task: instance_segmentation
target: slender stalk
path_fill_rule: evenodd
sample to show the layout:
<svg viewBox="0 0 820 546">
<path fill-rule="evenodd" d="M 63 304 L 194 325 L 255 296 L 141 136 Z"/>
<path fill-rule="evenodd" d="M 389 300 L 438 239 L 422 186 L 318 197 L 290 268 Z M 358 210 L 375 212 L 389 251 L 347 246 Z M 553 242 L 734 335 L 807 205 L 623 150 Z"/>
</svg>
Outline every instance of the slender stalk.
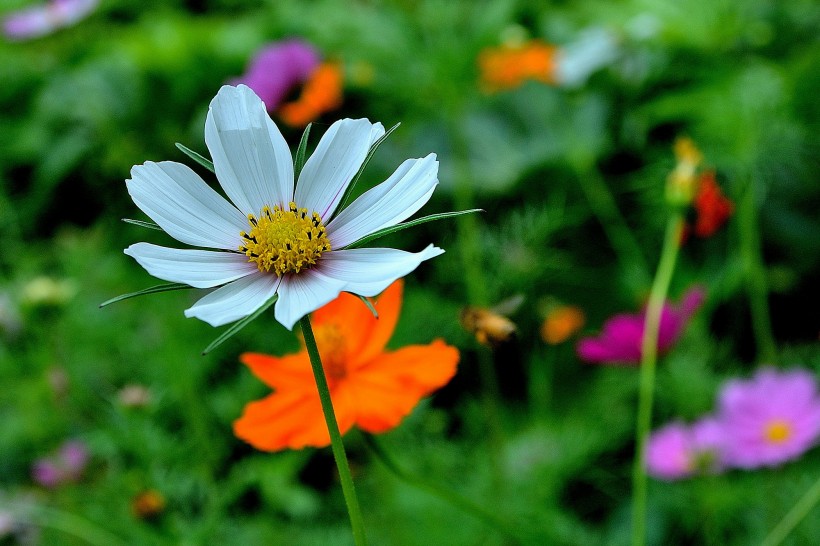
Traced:
<svg viewBox="0 0 820 546">
<path fill-rule="evenodd" d="M 783 518 L 779 523 L 765 538 L 760 546 L 778 546 L 791 532 L 809 513 L 820 501 L 820 479 L 818 479 Z"/>
<path fill-rule="evenodd" d="M 558 361 L 559 347 L 548 345 L 543 349 L 539 350 L 533 349 L 533 353 L 537 354 L 540 358 L 536 357 L 531 357 L 528 362 L 529 366 L 528 380 L 527 382 L 530 412 L 539 420 L 543 419 L 549 414 L 552 401 L 554 369 Z"/>
<path fill-rule="evenodd" d="M 499 457 L 503 444 L 503 428 L 499 406 L 500 392 L 492 354 L 488 349 L 480 346 L 477 353 L 479 377 L 482 389 L 482 404 L 487 425 L 489 449 L 488 455 L 493 471 L 496 488 L 502 486 Z M 477 215 L 469 214 L 457 218 L 457 240 L 462 261 L 463 275 L 468 300 L 471 305 L 488 306 L 487 282 L 482 267 L 482 246 L 480 238 L 480 227 Z M 458 123 L 458 114 L 454 113 L 450 124 L 455 170 L 456 168 L 454 200 L 458 210 L 465 210 L 474 207 L 475 198 L 467 163 L 467 148 Z"/>
<path fill-rule="evenodd" d="M 754 187 L 754 181 L 749 179 L 739 205 L 738 216 L 738 224 L 740 239 L 740 249 L 748 296 L 753 329 L 758 355 L 758 360 L 769 363 L 776 363 L 777 355 L 776 345 L 772 331 L 771 322 L 768 305 L 768 288 L 766 278 L 765 264 L 761 255 L 761 247 Z"/>
<path fill-rule="evenodd" d="M 494 513 L 484 508 L 471 500 L 442 487 L 436 482 L 429 481 L 409 473 L 400 466 L 396 461 L 384 448 L 376 438 L 370 435 L 365 435 L 365 442 L 372 452 L 384 465 L 390 471 L 399 479 L 412 486 L 424 491 L 457 508 L 471 515 L 488 526 L 493 528 L 519 543 L 520 540 L 514 527 L 499 517 Z"/>
<path fill-rule="evenodd" d="M 600 174 L 592 159 L 575 158 L 572 163 L 577 175 L 579 184 L 589 203 L 590 208 L 602 226 L 603 230 L 618 258 L 619 263 L 624 270 L 633 279 L 636 286 L 646 286 L 649 282 L 649 267 L 640 245 L 634 235 L 621 212 L 612 194 Z"/>
<path fill-rule="evenodd" d="M 329 388 L 310 321 L 309 316 L 305 315 L 300 321 L 305 343 L 309 356 L 331 442 L 332 451 L 335 459 L 352 528 L 355 546 L 365 546 L 367 543 L 363 520 L 345 450 L 333 407 Z"/>
<path fill-rule="evenodd" d="M 634 459 L 632 476 L 633 498 L 632 531 L 632 546 L 642 546 L 646 542 L 647 479 L 645 471 L 646 456 L 645 452 L 646 440 L 650 430 L 653 399 L 659 330 L 663 306 L 666 298 L 677 258 L 684 221 L 681 213 L 677 210 L 671 216 L 668 222 L 661 256 L 651 290 L 646 312 L 642 342 L 639 387 L 639 399 L 636 426 L 636 453 Z"/>
</svg>

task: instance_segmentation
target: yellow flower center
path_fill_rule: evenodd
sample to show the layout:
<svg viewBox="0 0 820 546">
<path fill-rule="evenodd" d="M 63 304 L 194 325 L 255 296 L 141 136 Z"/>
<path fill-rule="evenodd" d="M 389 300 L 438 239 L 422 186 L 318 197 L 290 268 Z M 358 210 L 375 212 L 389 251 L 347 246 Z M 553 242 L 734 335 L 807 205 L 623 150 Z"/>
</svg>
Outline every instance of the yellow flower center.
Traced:
<svg viewBox="0 0 820 546">
<path fill-rule="evenodd" d="M 329 382 L 333 383 L 346 377 L 347 373 L 347 347 L 346 340 L 344 336 L 337 326 L 331 323 L 318 325 L 315 330 L 315 335 L 320 354 L 322 358 L 323 367 Z"/>
<path fill-rule="evenodd" d="M 256 263 L 260 271 L 265 272 L 273 271 L 278 277 L 286 273 L 297 273 L 316 264 L 322 253 L 331 249 L 324 226 L 317 212 L 309 214 L 306 208 L 298 209 L 292 201 L 286 211 L 276 205 L 272 210 L 265 205 L 259 218 L 249 213 L 248 220 L 251 227 L 250 233 L 243 231 L 239 234 L 244 241 L 238 250 L 248 256 L 250 261 Z"/>
<path fill-rule="evenodd" d="M 767 424 L 765 431 L 765 437 L 770 443 L 777 444 L 783 443 L 792 436 L 792 429 L 790 424 L 782 420 L 774 420 Z"/>
</svg>

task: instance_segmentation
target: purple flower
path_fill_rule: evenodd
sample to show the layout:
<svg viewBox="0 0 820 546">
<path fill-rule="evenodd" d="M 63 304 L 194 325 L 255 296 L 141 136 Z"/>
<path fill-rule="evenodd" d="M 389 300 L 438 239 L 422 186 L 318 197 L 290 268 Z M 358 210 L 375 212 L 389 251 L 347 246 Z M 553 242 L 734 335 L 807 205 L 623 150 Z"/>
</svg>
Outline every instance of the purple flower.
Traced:
<svg viewBox="0 0 820 546">
<path fill-rule="evenodd" d="M 599 336 L 581 339 L 577 346 L 577 353 L 580 358 L 588 362 L 614 364 L 635 364 L 641 360 L 641 349 L 646 309 L 638 314 L 618 314 L 606 321 Z M 658 351 L 664 352 L 670 349 L 681 335 L 689 319 L 701 305 L 705 296 L 704 290 L 698 286 L 689 290 L 684 296 L 679 306 L 664 304 L 661 317 L 658 340 Z"/>
<path fill-rule="evenodd" d="M 703 473 L 716 473 L 723 469 L 723 436 L 721 424 L 714 417 L 706 417 L 690 426 L 680 422 L 673 422 L 654 432 L 650 437 L 647 444 L 646 461 L 648 474 L 660 479 L 671 481 Z"/>
<path fill-rule="evenodd" d="M 88 461 L 89 455 L 88 451 L 84 443 L 75 440 L 66 442 L 62 445 L 59 451 L 58 458 L 67 474 L 73 479 L 79 478 L 83 471 Z"/>
<path fill-rule="evenodd" d="M 44 487 L 49 488 L 53 488 L 59 485 L 65 481 L 65 474 L 61 468 L 53 461 L 49 459 L 39 459 L 33 464 L 32 471 L 32 477 L 35 482 Z"/>
<path fill-rule="evenodd" d="M 35 482 L 47 488 L 53 488 L 68 482 L 75 481 L 81 477 L 89 458 L 87 447 L 80 441 L 72 440 L 64 443 L 56 454 L 45 458 L 38 459 L 32 466 L 32 477 Z"/>
<path fill-rule="evenodd" d="M 275 43 L 267 46 L 257 52 L 244 75 L 230 82 L 231 85 L 245 84 L 249 87 L 261 98 L 269 112 L 276 110 L 292 88 L 297 85 L 304 83 L 320 64 L 319 54 L 313 46 L 306 42 L 294 39 Z"/>
<path fill-rule="evenodd" d="M 815 378 L 811 373 L 804 370 L 779 371 L 773 368 L 760 369 L 750 380 L 732 380 L 726 384 L 719 396 L 719 414 L 726 436 L 726 458 L 731 465 L 743 468 L 754 468 L 762 466 L 775 466 L 798 457 L 813 446 L 820 437 L 820 399 Z"/>
<path fill-rule="evenodd" d="M 49 2 L 11 13 L 2 20 L 2 30 L 7 39 L 17 41 L 40 37 L 51 33 L 59 29 L 73 25 L 86 17 L 97 7 L 99 0 L 50 0 Z"/>
</svg>

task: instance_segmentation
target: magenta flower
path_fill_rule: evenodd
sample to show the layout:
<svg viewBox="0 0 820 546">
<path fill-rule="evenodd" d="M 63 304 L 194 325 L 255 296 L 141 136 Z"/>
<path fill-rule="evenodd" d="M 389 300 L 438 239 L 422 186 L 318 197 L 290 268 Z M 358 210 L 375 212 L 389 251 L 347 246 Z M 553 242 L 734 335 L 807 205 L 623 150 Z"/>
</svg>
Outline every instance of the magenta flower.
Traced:
<svg viewBox="0 0 820 546">
<path fill-rule="evenodd" d="M 599 336 L 581 339 L 577 345 L 577 354 L 583 360 L 593 363 L 620 364 L 637 364 L 641 359 L 641 347 L 644 328 L 645 310 L 638 314 L 618 314 L 606 321 Z M 701 305 L 705 296 L 704 290 L 700 287 L 694 287 L 685 294 L 679 306 L 673 306 L 667 303 L 663 306 L 658 339 L 658 351 L 662 353 L 668 351 L 675 343 L 682 333 L 690 318 Z"/>
<path fill-rule="evenodd" d="M 14 12 L 4 18 L 2 22 L 2 30 L 7 39 L 17 41 L 35 38 L 43 36 L 65 27 L 73 25 L 85 18 L 96 9 L 100 0 L 50 0 L 49 2 Z"/>
<path fill-rule="evenodd" d="M 32 466 L 32 477 L 35 482 L 47 488 L 53 488 L 68 482 L 76 481 L 81 477 L 89 458 L 88 450 L 84 443 L 75 440 L 65 442 L 56 454 L 45 458 L 38 459 Z"/>
<path fill-rule="evenodd" d="M 269 112 L 275 111 L 291 90 L 296 86 L 305 82 L 320 64 L 319 54 L 313 46 L 306 42 L 294 39 L 271 44 L 259 50 L 253 58 L 245 74 L 228 83 L 235 85 L 243 83 L 249 87 L 261 98 Z"/>
<path fill-rule="evenodd" d="M 668 481 L 689 477 L 696 474 L 715 473 L 723 470 L 723 436 L 721 424 L 714 417 L 706 417 L 690 426 L 680 422 L 673 422 L 654 432 L 648 440 L 646 456 L 647 474 Z"/>
<path fill-rule="evenodd" d="M 732 380 L 726 384 L 719 396 L 719 417 L 722 422 L 726 437 L 726 459 L 731 465 L 743 468 L 756 468 L 762 466 L 775 466 L 798 457 L 815 445 L 820 437 L 820 399 L 815 378 L 810 372 L 797 369 L 786 371 L 779 371 L 773 368 L 760 369 L 750 380 Z"/>
</svg>

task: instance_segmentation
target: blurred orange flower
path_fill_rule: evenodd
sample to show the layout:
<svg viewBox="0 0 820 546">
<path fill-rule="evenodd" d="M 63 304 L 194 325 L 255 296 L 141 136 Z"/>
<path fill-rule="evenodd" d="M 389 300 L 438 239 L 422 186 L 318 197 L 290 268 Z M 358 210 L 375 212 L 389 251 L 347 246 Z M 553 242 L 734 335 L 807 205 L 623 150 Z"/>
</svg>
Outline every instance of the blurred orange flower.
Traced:
<svg viewBox="0 0 820 546">
<path fill-rule="evenodd" d="M 305 83 L 299 98 L 295 101 L 284 104 L 279 108 L 278 114 L 284 122 L 293 127 L 303 127 L 315 120 L 324 113 L 335 109 L 341 106 L 343 98 L 343 74 L 340 64 L 328 62 L 320 64 Z"/>
<path fill-rule="evenodd" d="M 397 426 L 413 409 L 423 397 L 446 384 L 454 376 L 459 358 L 458 350 L 438 339 L 429 345 L 411 345 L 389 353 L 384 350 L 397 322 L 402 300 L 403 283 L 400 279 L 386 289 L 374 304 L 380 318 L 375 318 L 357 296 L 345 293 L 313 314 L 312 320 L 316 339 L 329 385 L 334 408 L 341 433 L 345 433 L 354 425 L 368 432 L 381 433 Z M 304 346 L 299 353 L 278 357 L 254 353 L 242 354 L 241 359 L 259 379 L 276 391 L 264 399 L 247 404 L 241 417 L 233 423 L 235 435 L 259 449 L 268 451 L 328 446 L 330 442 L 307 352 Z"/>
<path fill-rule="evenodd" d="M 486 48 L 479 54 L 478 61 L 483 86 L 490 92 L 495 92 L 517 88 L 527 80 L 533 80 L 551 84 L 555 84 L 556 54 L 557 48 L 539 40 L 531 40 L 522 44 L 504 45 L 494 48 Z"/>
<path fill-rule="evenodd" d="M 562 343 L 568 339 L 582 328 L 585 322 L 585 316 L 583 312 L 580 308 L 573 306 L 557 306 L 549 311 L 542 325 L 541 332 L 542 339 L 548 344 L 555 345 Z"/>
<path fill-rule="evenodd" d="M 150 519 L 156 517 L 164 511 L 166 504 L 164 496 L 156 490 L 150 489 L 140 493 L 133 498 L 131 507 L 134 515 L 139 518 L 144 519 Z"/>
<path fill-rule="evenodd" d="M 710 170 L 702 173 L 700 177 L 700 183 L 693 204 L 696 214 L 694 233 L 701 238 L 710 237 L 723 225 L 733 212 L 734 208 L 733 202 L 725 196 L 717 183 L 714 171 Z"/>
</svg>

